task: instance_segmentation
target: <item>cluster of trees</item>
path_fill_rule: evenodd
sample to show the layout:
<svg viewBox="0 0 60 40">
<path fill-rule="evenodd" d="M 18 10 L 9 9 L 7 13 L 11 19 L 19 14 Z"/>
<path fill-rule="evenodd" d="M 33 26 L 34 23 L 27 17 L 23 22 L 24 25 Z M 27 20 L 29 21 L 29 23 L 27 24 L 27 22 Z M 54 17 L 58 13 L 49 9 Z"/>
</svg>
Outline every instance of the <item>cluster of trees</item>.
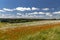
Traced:
<svg viewBox="0 0 60 40">
<path fill-rule="evenodd" d="M 26 22 L 30 22 L 35 21 L 39 21 L 41 19 L 0 19 L 0 22 L 4 22 L 15 23 L 20 23 L 23 22 L 21 23 Z"/>
<path fill-rule="evenodd" d="M 36 21 L 47 20 L 51 20 L 51 19 L 0 19 L 0 22 L 4 22 L 15 23 L 20 23 L 23 22 L 21 23 L 28 22 Z M 57 19 L 53 19 L 52 20 L 56 20 Z"/>
</svg>

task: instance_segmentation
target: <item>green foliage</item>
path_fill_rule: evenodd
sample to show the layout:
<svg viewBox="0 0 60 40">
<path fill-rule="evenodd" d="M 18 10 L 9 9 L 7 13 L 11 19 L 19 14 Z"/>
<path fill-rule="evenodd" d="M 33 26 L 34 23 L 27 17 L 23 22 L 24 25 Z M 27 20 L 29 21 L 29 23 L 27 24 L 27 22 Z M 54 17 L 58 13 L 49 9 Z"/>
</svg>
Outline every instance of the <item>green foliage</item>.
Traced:
<svg viewBox="0 0 60 40">
<path fill-rule="evenodd" d="M 43 19 L 0 19 L 0 22 L 4 22 L 15 23 L 20 23 L 23 22 L 21 23 L 27 22 L 38 21 Z"/>
</svg>

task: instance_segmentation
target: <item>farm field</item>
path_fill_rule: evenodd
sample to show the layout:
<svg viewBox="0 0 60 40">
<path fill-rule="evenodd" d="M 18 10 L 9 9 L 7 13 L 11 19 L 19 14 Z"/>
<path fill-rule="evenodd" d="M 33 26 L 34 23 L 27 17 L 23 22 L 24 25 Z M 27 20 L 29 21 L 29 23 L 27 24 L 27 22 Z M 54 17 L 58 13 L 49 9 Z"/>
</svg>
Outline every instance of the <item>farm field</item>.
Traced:
<svg viewBox="0 0 60 40">
<path fill-rule="evenodd" d="M 20 23 L 0 23 L 0 40 L 60 40 L 60 20 L 47 20 L 43 21 L 36 21 L 32 22 Z"/>
</svg>

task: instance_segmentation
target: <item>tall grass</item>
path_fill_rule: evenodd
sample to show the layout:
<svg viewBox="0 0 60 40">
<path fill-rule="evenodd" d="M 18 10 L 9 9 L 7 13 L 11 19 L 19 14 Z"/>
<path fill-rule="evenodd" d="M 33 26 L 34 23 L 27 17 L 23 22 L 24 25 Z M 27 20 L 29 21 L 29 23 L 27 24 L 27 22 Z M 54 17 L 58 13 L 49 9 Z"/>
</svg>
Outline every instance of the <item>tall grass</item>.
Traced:
<svg viewBox="0 0 60 40">
<path fill-rule="evenodd" d="M 18 39 L 21 40 L 60 40 L 60 26 L 58 27 L 52 28 L 45 30 L 36 32 L 36 33 L 29 35 L 25 36 L 21 38 Z"/>
<path fill-rule="evenodd" d="M 21 27 L 23 24 L 18 23 L 20 24 L 17 24 L 13 23 L 15 24 L 5 23 L 0 23 L 0 27 L 2 28 L 7 27 L 9 27 L 5 29 L 0 29 L 0 40 L 60 40 L 60 24 L 59 23 L 57 24 L 51 24 L 43 25 L 39 25 L 31 26 L 33 25 L 26 27 L 25 25 L 30 25 L 29 21 L 28 23 L 24 23 L 24 26 L 25 27 Z M 35 23 L 36 25 L 36 22 L 34 22 L 30 24 L 34 24 Z M 14 25 L 15 28 L 13 28 Z M 12 28 L 9 28 L 10 26 Z M 17 27 L 15 27 L 16 25 Z M 18 26 L 19 26 L 20 27 L 18 27 Z M 42 27 L 41 28 L 41 26 L 42 26 Z M 54 27 L 53 28 L 53 26 L 54 26 Z M 47 29 L 47 27 L 48 27 L 48 28 Z M 41 29 L 42 29 L 42 30 L 41 31 Z"/>
<path fill-rule="evenodd" d="M 58 27 L 51 28 L 44 30 L 38 31 L 34 33 L 30 34 L 28 34 L 24 31 L 20 32 L 22 31 L 17 31 L 17 32 L 13 30 L 6 30 L 6 33 L 5 30 L 0 30 L 0 40 L 60 40 L 60 26 L 56 26 Z M 27 31 L 28 31 L 28 30 L 27 29 Z"/>
</svg>

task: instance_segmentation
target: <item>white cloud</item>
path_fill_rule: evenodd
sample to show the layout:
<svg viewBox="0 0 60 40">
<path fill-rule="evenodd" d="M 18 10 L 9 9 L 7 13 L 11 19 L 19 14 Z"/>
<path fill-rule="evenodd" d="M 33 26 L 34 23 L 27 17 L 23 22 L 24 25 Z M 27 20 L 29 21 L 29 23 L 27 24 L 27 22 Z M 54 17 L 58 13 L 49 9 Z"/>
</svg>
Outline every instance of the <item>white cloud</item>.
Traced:
<svg viewBox="0 0 60 40">
<path fill-rule="evenodd" d="M 42 8 L 42 10 L 46 10 L 45 11 L 49 10 L 49 8 Z"/>
<path fill-rule="evenodd" d="M 3 14 L 0 16 L 5 17 L 5 15 Z"/>
<path fill-rule="evenodd" d="M 0 18 L 16 18 L 16 16 L 9 14 L 2 14 L 1 13 Z"/>
<path fill-rule="evenodd" d="M 41 14 L 42 15 L 46 13 L 42 12 L 33 12 L 31 13 L 27 13 L 30 14 Z"/>
<path fill-rule="evenodd" d="M 22 14 L 20 13 L 18 13 L 16 14 L 22 16 Z"/>
<path fill-rule="evenodd" d="M 24 15 L 21 13 L 17 13 L 17 18 L 33 18 L 44 17 L 40 15 L 40 16 L 35 15 L 37 14 L 42 14 L 42 15 L 46 13 L 43 12 L 31 12 L 33 13 L 29 13 L 25 15 Z"/>
<path fill-rule="evenodd" d="M 54 15 L 51 15 L 53 14 L 49 15 L 51 17 Z"/>
<path fill-rule="evenodd" d="M 9 12 L 18 11 L 30 11 L 39 10 L 39 8 L 31 7 L 33 8 L 27 7 L 18 7 L 16 8 L 11 9 L 7 8 L 2 8 L 4 9 L 0 10 L 0 12 L 4 12 L 9 11 Z"/>
<path fill-rule="evenodd" d="M 16 10 L 21 11 L 32 10 L 29 8 L 21 7 L 17 7 Z"/>
<path fill-rule="evenodd" d="M 23 11 L 32 11 L 30 10 L 34 11 L 32 10 L 38 10 L 38 8 L 33 7 L 31 8 L 27 7 L 29 8 L 23 7 L 17 7 L 16 10 Z"/>
<path fill-rule="evenodd" d="M 4 10 L 0 10 L 0 12 L 6 12 Z"/>
<path fill-rule="evenodd" d="M 39 10 L 39 8 L 32 7 L 32 10 Z"/>
<path fill-rule="evenodd" d="M 53 14 L 60 14 L 60 11 L 56 11 L 58 12 L 53 12 Z"/>
<path fill-rule="evenodd" d="M 50 17 L 54 16 L 49 12 L 34 12 L 30 13 L 27 14 L 31 15 L 37 15 L 35 14 L 41 15 L 45 15 Z"/>
<path fill-rule="evenodd" d="M 53 15 L 51 13 L 47 12 L 46 15 L 47 16 L 48 16 L 52 17 Z"/>
<path fill-rule="evenodd" d="M 39 12 L 39 14 L 46 14 L 43 12 Z"/>
<path fill-rule="evenodd" d="M 5 18 L 6 17 L 3 13 L 2 15 L 1 13 L 0 18 Z"/>
<path fill-rule="evenodd" d="M 38 14 L 38 12 L 34 12 L 32 13 L 28 13 L 31 14 Z"/>
<path fill-rule="evenodd" d="M 46 15 L 50 15 L 50 13 L 46 13 Z"/>
<path fill-rule="evenodd" d="M 0 17 L 1 18 L 17 18 L 15 17 L 19 18 L 17 17 L 23 18 L 21 17 L 25 18 L 23 17 L 27 18 L 31 17 L 29 18 L 33 17 L 33 18 L 37 17 L 37 18 L 40 17 L 45 17 L 46 16 L 50 17 L 54 16 L 49 12 L 37 12 L 37 11 L 30 13 L 25 13 L 26 14 L 24 15 L 21 13 L 16 11 L 18 11 L 22 11 L 24 14 L 23 10 L 24 11 L 30 11 L 39 10 L 39 8 L 33 7 L 31 8 L 27 7 L 29 8 L 23 7 L 18 7 L 14 9 L 2 8 L 4 9 L 0 10 L 0 12 L 3 12 L 8 13 L 6 14 L 3 13 Z M 17 12 L 17 15 L 10 14 L 10 11 L 12 13 L 16 13 L 12 11 L 15 11 Z M 49 8 L 44 8 L 41 10 L 49 10 Z M 60 13 L 60 11 L 56 12 L 52 12 L 54 13 L 56 13 L 54 14 Z M 9 11 L 9 13 L 6 12 Z M 46 15 L 44 16 L 42 15 Z M 38 13 L 38 16 L 37 15 Z M 42 16 L 39 16 L 40 15 Z"/>
<path fill-rule="evenodd" d="M 3 8 L 4 11 L 14 11 L 14 9 Z"/>
</svg>

